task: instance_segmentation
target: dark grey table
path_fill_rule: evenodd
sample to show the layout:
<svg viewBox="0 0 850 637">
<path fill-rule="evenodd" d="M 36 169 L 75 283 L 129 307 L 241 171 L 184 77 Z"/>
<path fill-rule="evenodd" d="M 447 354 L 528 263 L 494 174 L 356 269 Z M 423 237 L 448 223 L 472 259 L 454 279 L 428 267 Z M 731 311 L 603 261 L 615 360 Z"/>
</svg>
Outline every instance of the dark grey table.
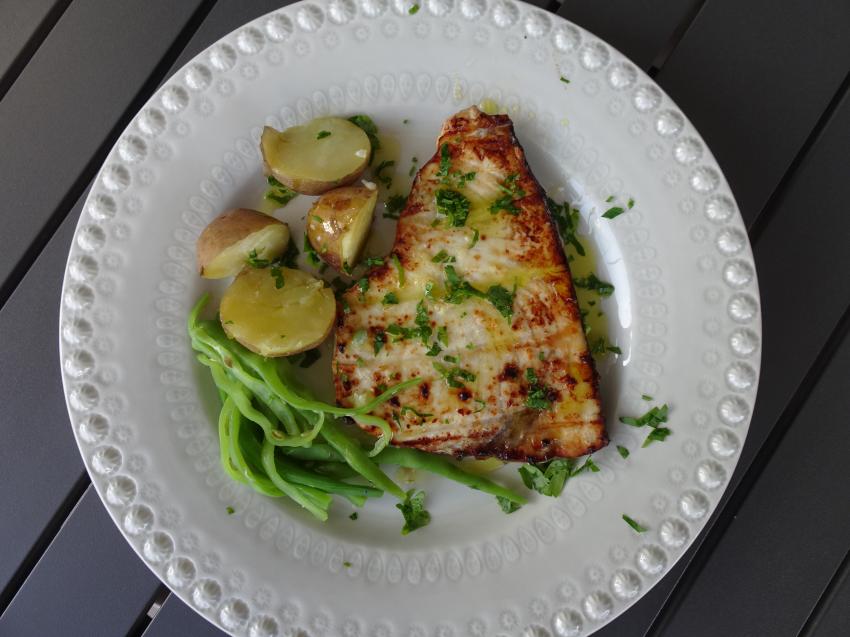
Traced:
<svg viewBox="0 0 850 637">
<path fill-rule="evenodd" d="M 739 201 L 756 255 L 764 316 L 763 371 L 757 405 L 743 454 L 722 503 L 700 537 L 672 571 L 629 611 L 597 634 L 602 635 L 850 636 L 850 423 L 850 211 L 850 2 L 844 0 L 567 0 L 563 2 L 536 3 L 587 28 L 623 51 L 652 75 L 692 119 L 716 155 Z M 59 292 L 67 249 L 90 181 L 122 129 L 159 84 L 200 50 L 241 24 L 281 5 L 281 0 L 1 0 L 0 9 L 0 425 L 0 635 L 221 635 L 171 594 L 131 552 L 93 492 L 74 443 L 65 410 L 57 352 Z"/>
</svg>

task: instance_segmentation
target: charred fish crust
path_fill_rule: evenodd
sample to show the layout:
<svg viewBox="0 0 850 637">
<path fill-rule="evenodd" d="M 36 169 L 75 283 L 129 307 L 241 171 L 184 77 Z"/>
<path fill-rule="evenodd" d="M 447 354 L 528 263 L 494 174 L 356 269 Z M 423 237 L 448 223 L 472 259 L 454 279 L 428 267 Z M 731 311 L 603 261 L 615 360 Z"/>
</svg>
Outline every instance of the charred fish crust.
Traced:
<svg viewBox="0 0 850 637">
<path fill-rule="evenodd" d="M 508 116 L 489 116 L 472 107 L 446 120 L 434 154 L 420 169 L 398 223 L 391 255 L 367 274 L 368 284 L 348 289 L 341 304 L 349 310 L 341 314 L 336 329 L 335 362 L 337 402 L 350 408 L 365 395 L 377 394 L 404 378 L 422 379 L 373 411 L 397 429 L 392 444 L 459 456 L 496 457 L 506 460 L 531 461 L 582 455 L 607 443 L 598 397 L 598 379 L 583 331 L 570 273 L 542 188 L 530 170 Z M 471 293 L 446 303 L 450 290 L 450 264 L 456 276 L 484 293 L 499 285 L 511 295 L 508 315 L 487 297 Z M 469 215 L 452 216 L 436 207 L 436 191 L 450 189 L 470 198 Z M 538 409 L 527 406 L 530 386 L 542 391 L 549 408 Z M 517 187 L 517 197 L 508 202 L 515 209 L 492 207 L 509 189 L 508 176 Z M 400 413 L 401 404 L 429 416 L 423 419 Z M 391 291 L 399 302 L 381 303 Z M 545 361 L 537 360 L 541 350 L 546 352 Z M 536 381 L 525 370 L 535 369 Z M 369 338 L 359 338 L 363 329 Z M 339 380 L 344 373 L 351 381 Z"/>
</svg>

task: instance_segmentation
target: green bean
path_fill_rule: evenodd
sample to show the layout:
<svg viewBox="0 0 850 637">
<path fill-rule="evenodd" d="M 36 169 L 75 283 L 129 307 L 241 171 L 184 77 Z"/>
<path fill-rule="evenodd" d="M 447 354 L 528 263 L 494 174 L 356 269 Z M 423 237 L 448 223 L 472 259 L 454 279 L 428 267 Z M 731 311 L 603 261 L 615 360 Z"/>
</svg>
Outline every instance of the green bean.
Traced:
<svg viewBox="0 0 850 637">
<path fill-rule="evenodd" d="M 235 469 L 244 476 L 250 485 L 259 492 L 272 497 L 279 497 L 284 493 L 278 486 L 261 476 L 256 475 L 245 460 L 239 440 L 241 425 L 241 415 L 230 398 L 228 398 L 223 408 L 226 413 L 230 434 L 229 443 L 230 441 L 229 455 Z"/>
<path fill-rule="evenodd" d="M 344 459 L 348 464 L 362 476 L 376 487 L 392 494 L 400 500 L 404 500 L 405 494 L 403 490 L 389 478 L 367 454 L 354 439 L 344 432 L 333 419 L 328 419 L 322 431 L 322 436 Z"/>
<path fill-rule="evenodd" d="M 275 426 L 266 416 L 252 405 L 252 398 L 243 385 L 233 381 L 228 377 L 220 363 L 208 358 L 206 362 L 202 361 L 210 370 L 216 385 L 224 391 L 233 402 L 243 416 L 259 425 L 263 430 L 266 436 L 275 437 L 275 432 L 282 436 L 283 432 L 278 430 Z"/>
<path fill-rule="evenodd" d="M 313 490 L 306 491 L 284 479 L 276 470 L 274 454 L 275 447 L 266 439 L 262 445 L 261 455 L 263 466 L 272 483 L 279 489 L 319 519 L 325 521 L 328 516 L 327 509 L 330 504 L 331 497 L 327 495 L 327 501 L 323 508 L 316 500 L 321 501 L 316 493 L 312 493 Z"/>
<path fill-rule="evenodd" d="M 244 484 L 248 484 L 247 478 L 236 470 L 231 462 L 230 451 L 229 410 L 223 407 L 220 412 L 218 422 L 220 458 L 221 464 L 228 475 L 233 479 Z M 222 400 L 223 404 L 226 400 L 226 395 Z"/>
<path fill-rule="evenodd" d="M 344 459 L 334 448 L 326 444 L 320 443 L 315 443 L 309 447 L 285 448 L 281 450 L 287 456 L 301 460 L 314 461 L 330 461 L 342 463 Z"/>
<path fill-rule="evenodd" d="M 369 486 L 346 483 L 301 467 L 295 462 L 279 456 L 274 457 L 278 472 L 288 480 L 294 483 L 317 488 L 328 493 L 337 493 L 343 495 L 351 495 L 376 498 L 383 496 L 383 491 Z"/>
<path fill-rule="evenodd" d="M 381 462 L 398 465 L 403 467 L 427 471 L 447 478 L 477 490 L 499 497 L 503 497 L 510 501 L 521 505 L 526 503 L 525 498 L 502 486 L 482 476 L 470 474 L 464 471 L 448 458 L 408 448 L 388 447 L 376 458 Z"/>
</svg>

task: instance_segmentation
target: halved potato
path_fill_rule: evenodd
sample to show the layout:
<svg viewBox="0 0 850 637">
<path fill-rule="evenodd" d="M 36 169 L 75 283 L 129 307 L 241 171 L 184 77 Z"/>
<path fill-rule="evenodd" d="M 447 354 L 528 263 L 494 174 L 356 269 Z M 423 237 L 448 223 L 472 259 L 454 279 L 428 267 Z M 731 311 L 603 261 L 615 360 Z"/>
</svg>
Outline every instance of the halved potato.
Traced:
<svg viewBox="0 0 850 637">
<path fill-rule="evenodd" d="M 308 213 L 307 220 L 307 233 L 310 243 L 322 259 L 337 270 L 348 270 L 357 264 L 368 236 L 377 199 L 377 189 L 363 186 L 348 186 L 329 191 L 316 200 Z"/>
<path fill-rule="evenodd" d="M 260 212 L 248 209 L 232 209 L 220 215 L 204 228 L 196 244 L 196 255 L 199 272 L 202 277 L 213 279 L 223 278 L 236 275 L 245 265 L 250 256 L 254 256 L 259 260 L 272 260 L 284 253 L 290 238 L 290 232 L 287 224 Z"/>
<path fill-rule="evenodd" d="M 336 303 L 332 290 L 325 286 L 324 282 L 302 271 L 288 268 L 246 268 L 236 278 L 225 292 L 220 305 L 220 319 L 225 332 L 247 348 L 266 357 L 289 356 L 312 348 L 320 344 L 329 335 L 335 319 Z M 281 278 L 284 284 L 278 288 Z"/>
<path fill-rule="evenodd" d="M 260 143 L 266 174 L 273 176 L 285 185 L 299 193 L 310 195 L 318 195 L 336 187 L 350 184 L 360 177 L 368 163 L 371 151 L 370 140 L 363 130 L 348 120 L 337 117 L 316 118 L 301 126 L 292 127 L 280 132 L 268 126 L 264 128 Z"/>
</svg>

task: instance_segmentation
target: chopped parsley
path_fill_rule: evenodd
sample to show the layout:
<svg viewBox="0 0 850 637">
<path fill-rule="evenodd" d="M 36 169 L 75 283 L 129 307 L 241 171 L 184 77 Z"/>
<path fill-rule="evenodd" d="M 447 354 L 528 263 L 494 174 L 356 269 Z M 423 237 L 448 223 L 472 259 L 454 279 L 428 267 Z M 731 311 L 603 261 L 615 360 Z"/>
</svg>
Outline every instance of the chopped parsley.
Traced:
<svg viewBox="0 0 850 637">
<path fill-rule="evenodd" d="M 299 251 L 293 238 L 291 235 L 285 251 L 277 261 L 282 265 L 289 268 L 297 268 L 297 259 L 299 255 Z"/>
<path fill-rule="evenodd" d="M 479 290 L 460 277 L 452 265 L 445 266 L 447 295 L 443 298 L 447 303 L 458 304 L 471 297 L 477 297 L 489 301 L 510 323 L 513 315 L 513 303 L 516 292 L 516 285 L 512 292 L 500 285 L 493 285 L 485 292 Z"/>
<path fill-rule="evenodd" d="M 386 334 L 380 330 L 376 330 L 373 341 L 373 346 L 374 354 L 377 355 L 381 350 L 386 342 Z"/>
<path fill-rule="evenodd" d="M 457 260 L 454 256 L 450 256 L 446 250 L 442 249 L 430 260 L 434 263 L 453 263 Z"/>
<path fill-rule="evenodd" d="M 366 276 L 357 281 L 357 286 L 360 292 L 361 301 L 365 298 L 365 294 L 369 288 L 369 280 Z"/>
<path fill-rule="evenodd" d="M 456 364 L 460 363 L 458 357 L 449 355 L 444 355 L 443 360 L 449 363 Z"/>
<path fill-rule="evenodd" d="M 373 173 L 375 180 L 384 185 L 385 187 L 390 188 L 392 184 L 392 177 L 387 175 L 382 174 L 384 170 L 391 168 L 395 165 L 395 161 L 391 160 L 382 160 L 378 165 Z"/>
<path fill-rule="evenodd" d="M 573 283 L 577 287 L 594 291 L 601 296 L 608 297 L 612 295 L 615 289 L 613 284 L 600 280 L 594 273 L 590 273 L 587 277 L 578 277 L 574 278 Z"/>
<path fill-rule="evenodd" d="M 559 458 L 540 463 L 531 463 L 521 466 L 518 471 L 526 487 L 546 496 L 557 497 L 561 494 L 568 479 L 572 476 L 577 460 L 570 458 Z"/>
<path fill-rule="evenodd" d="M 424 505 L 425 495 L 424 491 L 417 491 L 413 489 L 406 492 L 404 501 L 395 505 L 402 513 L 405 523 L 401 531 L 402 535 L 406 535 L 413 531 L 428 525 L 431 519 L 430 513 L 425 509 Z"/>
<path fill-rule="evenodd" d="M 369 116 L 362 114 L 358 114 L 347 119 L 363 130 L 366 134 L 370 142 L 371 150 L 369 165 L 371 165 L 375 152 L 380 149 L 381 145 L 377 136 L 378 132 L 378 129 L 374 122 Z"/>
<path fill-rule="evenodd" d="M 268 259 L 260 258 L 255 248 L 248 255 L 246 259 L 246 263 L 251 267 L 260 269 L 261 268 L 265 268 L 269 266 L 270 262 Z"/>
<path fill-rule="evenodd" d="M 297 196 L 297 193 L 283 184 L 274 177 L 272 176 L 267 176 L 267 181 L 270 187 L 265 194 L 265 198 L 276 203 L 282 207 L 289 203 L 293 199 Z"/>
<path fill-rule="evenodd" d="M 614 195 L 609 195 L 605 200 L 606 203 L 610 203 L 615 199 Z"/>
<path fill-rule="evenodd" d="M 299 355 L 301 359 L 298 364 L 300 368 L 308 368 L 312 366 L 315 362 L 321 358 L 321 353 L 317 347 L 312 349 L 308 350 Z"/>
<path fill-rule="evenodd" d="M 437 212 L 447 217 L 450 226 L 455 227 L 463 227 L 470 212 L 470 201 L 463 195 L 457 191 L 445 189 L 441 189 L 436 192 L 435 197 Z"/>
<path fill-rule="evenodd" d="M 645 447 L 653 442 L 657 441 L 661 442 L 665 440 L 672 432 L 669 428 L 665 427 L 657 427 L 652 430 L 643 443 L 641 447 Z"/>
<path fill-rule="evenodd" d="M 414 15 L 418 12 L 420 8 L 420 4 L 413 4 L 409 9 L 408 11 L 409 15 Z"/>
<path fill-rule="evenodd" d="M 465 385 L 460 381 L 474 382 L 476 378 L 475 374 L 458 366 L 448 367 L 433 360 L 432 364 L 437 373 L 444 379 L 449 387 L 456 388 L 461 388 Z"/>
<path fill-rule="evenodd" d="M 475 172 L 462 173 L 461 171 L 451 170 L 451 155 L 448 143 L 443 143 L 440 148 L 440 157 L 439 168 L 436 174 L 441 184 L 452 186 L 453 185 L 459 188 L 463 188 L 467 182 L 471 181 L 477 176 Z"/>
<path fill-rule="evenodd" d="M 382 257 L 368 257 L 364 262 L 367 267 L 371 267 L 380 266 L 386 263 Z"/>
<path fill-rule="evenodd" d="M 635 204 L 635 200 L 633 198 L 629 198 L 627 203 L 627 207 L 628 209 L 632 209 L 633 208 Z"/>
<path fill-rule="evenodd" d="M 384 210 L 383 217 L 398 220 L 406 204 L 407 198 L 403 195 L 397 194 L 389 197 L 384 204 Z"/>
<path fill-rule="evenodd" d="M 426 344 L 432 333 L 429 314 L 426 307 L 424 301 L 420 300 L 417 304 L 414 322 L 417 326 L 419 336 L 423 344 Z"/>
<path fill-rule="evenodd" d="M 442 350 L 436 341 L 432 343 L 430 349 L 426 352 L 426 356 L 433 357 L 437 356 Z"/>
<path fill-rule="evenodd" d="M 608 219 L 613 219 L 625 212 L 625 209 L 619 206 L 610 207 L 606 212 L 602 214 L 602 217 Z"/>
<path fill-rule="evenodd" d="M 424 291 L 424 295 L 426 299 L 427 298 L 431 300 L 435 300 L 433 294 L 433 290 L 434 284 L 431 280 L 425 283 Z"/>
<path fill-rule="evenodd" d="M 619 347 L 609 344 L 604 337 L 600 337 L 591 343 L 590 349 L 592 354 L 597 355 L 603 355 L 610 352 L 619 355 L 623 354 Z"/>
<path fill-rule="evenodd" d="M 642 394 L 641 397 L 642 400 L 647 401 L 652 401 L 653 399 L 653 397 L 649 395 L 645 394 Z"/>
<path fill-rule="evenodd" d="M 511 514 L 521 508 L 521 505 L 506 498 L 502 496 L 496 496 L 496 499 L 502 511 L 507 514 Z"/>
<path fill-rule="evenodd" d="M 232 515 L 235 513 L 235 509 L 231 506 L 227 506 L 226 509 L 226 511 L 228 515 Z"/>
<path fill-rule="evenodd" d="M 623 459 L 628 458 L 630 454 L 629 450 L 627 448 L 617 444 L 617 448 L 618 452 Z"/>
<path fill-rule="evenodd" d="M 309 240 L 307 233 L 305 231 L 303 242 L 303 250 L 309 263 L 315 267 L 318 267 L 321 263 L 321 259 L 316 251 L 312 246 Z"/>
<path fill-rule="evenodd" d="M 624 424 L 636 427 L 648 426 L 656 429 L 659 425 L 667 422 L 669 408 L 667 403 L 659 407 L 657 406 L 650 409 L 643 415 L 639 417 L 620 417 L 618 420 Z"/>
<path fill-rule="evenodd" d="M 273 266 L 270 270 L 270 274 L 275 281 L 275 285 L 276 289 L 280 289 L 284 287 L 285 281 L 281 268 L 277 266 Z"/>
<path fill-rule="evenodd" d="M 323 139 L 327 137 L 331 136 L 332 132 L 325 130 L 321 130 L 317 135 L 316 139 L 319 140 Z"/>
<path fill-rule="evenodd" d="M 538 354 L 538 358 L 541 362 L 546 360 L 545 353 L 542 351 L 541 350 Z"/>
<path fill-rule="evenodd" d="M 446 326 L 440 326 L 437 330 L 437 340 L 444 346 L 448 346 L 448 335 Z"/>
<path fill-rule="evenodd" d="M 521 189 L 517 183 L 519 176 L 518 172 L 509 175 L 499 187 L 504 194 L 498 198 L 490 205 L 489 210 L 491 214 L 496 214 L 500 211 L 504 211 L 512 215 L 517 215 L 521 212 L 520 208 L 516 206 L 515 201 L 522 198 L 526 195 L 525 191 Z"/>
<path fill-rule="evenodd" d="M 623 513 L 622 518 L 632 529 L 638 533 L 645 533 L 648 529 L 639 523 L 629 516 Z"/>
<path fill-rule="evenodd" d="M 576 234 L 578 225 L 579 215 L 578 209 L 571 207 L 568 202 L 559 204 L 547 196 L 547 203 L 554 219 L 560 236 L 562 241 L 565 246 L 570 245 L 579 256 L 585 256 L 585 252 L 584 248 L 577 238 Z"/>
<path fill-rule="evenodd" d="M 355 511 L 350 514 L 349 517 L 350 520 L 355 521 L 358 519 L 358 512 Z M 346 563 L 349 565 L 350 567 L 350 563 Z"/>
<path fill-rule="evenodd" d="M 560 81 L 566 84 L 569 84 L 570 82 L 571 81 L 563 76 L 560 76 Z"/>
<path fill-rule="evenodd" d="M 384 296 L 381 302 L 383 306 L 384 305 L 394 305 L 399 303 L 397 296 L 394 292 L 387 292 Z"/>
<path fill-rule="evenodd" d="M 477 243 L 479 240 L 479 235 L 480 237 L 479 230 L 476 228 L 472 228 L 473 232 L 473 235 L 468 246 L 468 249 L 472 249 Z"/>
<path fill-rule="evenodd" d="M 399 286 L 402 287 L 405 285 L 405 271 L 403 266 L 397 254 L 393 253 L 390 258 L 393 264 L 397 271 Z"/>
</svg>

